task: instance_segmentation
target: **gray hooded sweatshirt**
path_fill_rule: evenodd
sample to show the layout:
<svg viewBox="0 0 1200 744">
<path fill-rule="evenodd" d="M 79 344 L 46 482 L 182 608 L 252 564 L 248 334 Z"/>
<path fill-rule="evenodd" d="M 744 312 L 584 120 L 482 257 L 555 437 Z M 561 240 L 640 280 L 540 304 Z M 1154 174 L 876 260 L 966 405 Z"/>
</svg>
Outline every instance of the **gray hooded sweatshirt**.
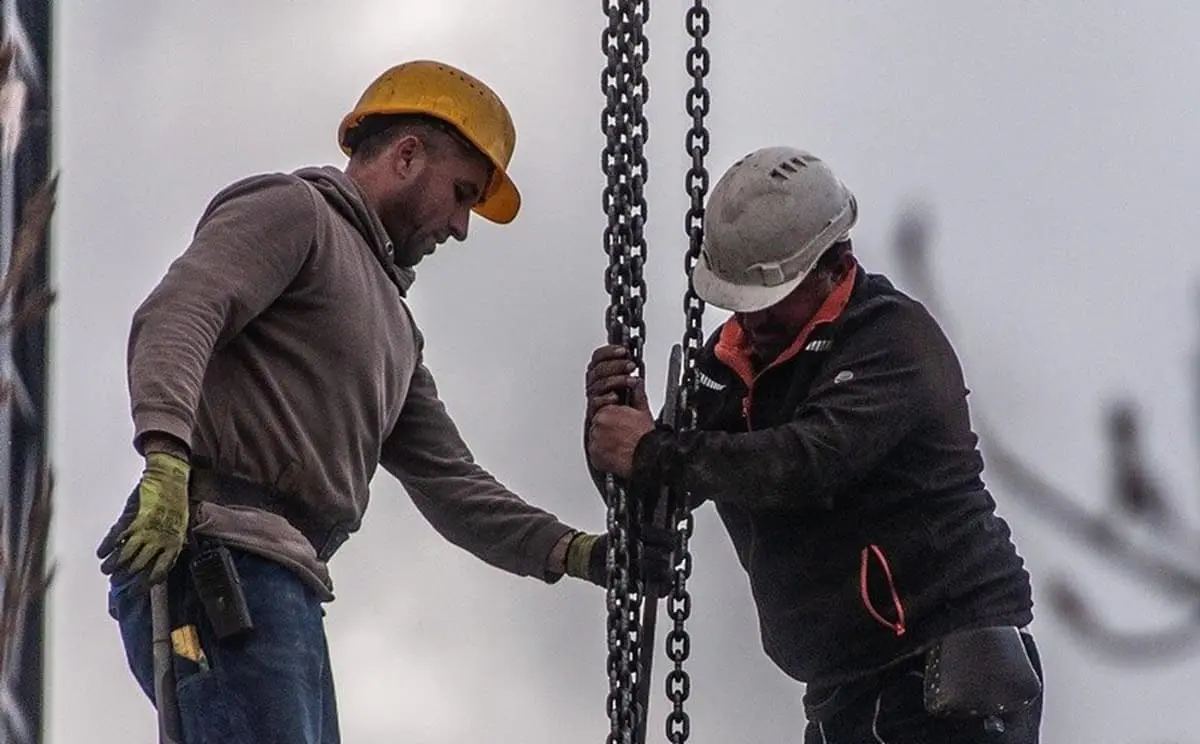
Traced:
<svg viewBox="0 0 1200 744">
<path fill-rule="evenodd" d="M 313 167 L 286 174 L 256 175 L 229 185 L 213 198 L 200 220 L 192 242 L 134 314 L 128 348 L 128 381 L 137 448 L 149 431 L 170 434 L 189 444 L 198 461 L 207 461 L 214 470 L 266 486 L 306 523 L 357 531 L 368 503 L 369 485 L 379 464 L 400 481 L 422 514 L 442 536 L 490 564 L 515 574 L 554 581 L 545 571 L 550 551 L 571 529 L 549 513 L 524 502 L 476 463 L 441 401 L 432 374 L 423 362 L 423 338 L 404 299 L 415 276 L 394 264 L 392 244 L 355 183 L 336 167 Z M 328 569 L 311 542 L 279 511 L 202 502 L 191 505 L 195 531 L 275 560 L 297 571 L 326 602 L 334 598 Z"/>
</svg>

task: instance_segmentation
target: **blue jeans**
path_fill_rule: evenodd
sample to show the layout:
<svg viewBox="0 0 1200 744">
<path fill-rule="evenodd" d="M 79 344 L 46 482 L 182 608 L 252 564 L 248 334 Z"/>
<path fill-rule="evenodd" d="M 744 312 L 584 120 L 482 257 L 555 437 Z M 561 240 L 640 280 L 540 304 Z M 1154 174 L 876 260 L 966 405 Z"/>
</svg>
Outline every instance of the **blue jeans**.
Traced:
<svg viewBox="0 0 1200 744">
<path fill-rule="evenodd" d="M 340 744 L 336 704 L 320 601 L 295 574 L 279 564 L 256 555 L 234 550 L 233 559 L 240 575 L 254 627 L 247 636 L 218 643 L 193 594 L 186 551 L 169 574 L 168 585 L 172 606 L 173 628 L 193 621 L 208 665 L 203 666 L 181 656 L 173 655 L 179 713 L 185 744 Z M 135 594 L 127 583 L 110 586 L 109 613 L 118 622 L 130 669 L 145 694 L 154 702 L 151 606 L 148 594 Z"/>
<path fill-rule="evenodd" d="M 991 719 L 978 718 L 952 719 L 933 717 L 925 711 L 923 698 L 924 680 L 922 661 L 916 660 L 882 676 L 877 684 L 858 690 L 849 700 L 837 706 L 837 712 L 820 722 L 809 721 L 805 733 L 804 744 L 1039 744 L 1043 697 L 1038 697 L 1029 707 Z M 1036 646 L 1031 636 L 1023 635 L 1026 650 L 1040 678 L 1043 673 Z"/>
</svg>

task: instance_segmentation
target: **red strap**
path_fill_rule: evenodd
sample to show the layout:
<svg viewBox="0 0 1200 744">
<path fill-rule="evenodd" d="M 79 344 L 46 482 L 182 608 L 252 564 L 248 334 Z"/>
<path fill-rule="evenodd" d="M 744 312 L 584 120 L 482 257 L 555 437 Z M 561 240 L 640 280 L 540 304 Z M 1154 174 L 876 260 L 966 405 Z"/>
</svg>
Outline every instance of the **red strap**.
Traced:
<svg viewBox="0 0 1200 744">
<path fill-rule="evenodd" d="M 860 593 L 863 604 L 874 619 L 894 632 L 898 636 L 903 636 L 906 630 L 904 608 L 895 585 L 889 564 L 882 550 L 876 544 L 872 544 L 862 550 L 860 573 Z M 897 619 L 894 623 L 887 620 L 874 607 L 868 592 L 868 572 L 870 556 L 873 552 L 883 569 L 896 613 Z"/>
</svg>

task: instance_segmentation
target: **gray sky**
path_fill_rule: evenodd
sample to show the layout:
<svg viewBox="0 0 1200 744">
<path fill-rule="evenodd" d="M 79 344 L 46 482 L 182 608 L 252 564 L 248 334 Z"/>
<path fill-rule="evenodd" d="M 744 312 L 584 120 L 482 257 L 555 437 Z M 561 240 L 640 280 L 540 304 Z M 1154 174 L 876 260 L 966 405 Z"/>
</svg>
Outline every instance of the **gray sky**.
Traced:
<svg viewBox="0 0 1200 744">
<path fill-rule="evenodd" d="M 51 610 L 50 742 L 150 742 L 154 715 L 126 669 L 93 551 L 140 470 L 130 439 L 123 361 L 129 316 L 184 245 L 205 202 L 225 183 L 249 173 L 344 161 L 333 142 L 337 123 L 368 81 L 395 61 L 438 57 L 483 77 L 509 102 L 519 129 L 513 174 L 524 194 L 524 213 L 506 228 L 476 221 L 466 244 L 447 246 L 420 270 L 412 299 L 444 397 L 481 462 L 522 495 L 580 527 L 601 530 L 604 514 L 585 474 L 579 443 L 583 367 L 604 335 L 599 150 L 601 3 L 358 0 L 165 3 L 148 0 L 61 0 L 57 32 L 58 162 L 63 173 L 55 231 L 54 436 L 59 501 L 54 550 L 60 568 Z M 1132 394 L 1147 408 L 1148 447 L 1194 518 L 1195 392 L 1188 368 L 1196 352 L 1200 155 L 1195 39 L 1200 35 L 1200 6 L 1181 0 L 1136 5 L 1109 0 L 844 2 L 761 1 L 719 4 L 712 29 L 713 179 L 739 155 L 766 144 L 798 144 L 826 157 L 857 195 L 862 211 L 855 244 L 868 269 L 894 270 L 888 239 L 900 208 L 917 198 L 937 209 L 937 270 L 955 315 L 953 333 L 979 408 L 997 421 L 1013 445 L 1097 509 L 1105 500 L 1100 402 L 1114 394 Z M 379 476 L 365 527 L 332 563 L 337 595 L 327 617 L 346 741 L 503 742 L 600 741 L 607 732 L 603 592 L 571 580 L 552 587 L 500 573 L 440 540 L 389 475 Z M 760 650 L 748 588 L 713 512 L 706 508 L 697 519 L 692 712 L 694 742 L 799 740 L 801 689 L 772 667 Z M 1042 603 L 1035 623 L 1048 671 L 1046 743 L 1176 741 L 1200 725 L 1193 692 L 1200 681 L 1200 655 L 1164 668 L 1130 670 L 1099 659 L 1069 634 Z M 684 1 L 655 3 L 651 24 L 649 388 L 658 403 L 667 350 L 682 332 Z M 1052 574 L 1078 574 L 1107 617 L 1129 629 L 1165 625 L 1185 610 L 1138 590 L 1138 582 L 1076 547 L 997 486 L 996 495 L 1039 584 Z M 651 735 L 662 741 L 661 654 Z"/>
</svg>

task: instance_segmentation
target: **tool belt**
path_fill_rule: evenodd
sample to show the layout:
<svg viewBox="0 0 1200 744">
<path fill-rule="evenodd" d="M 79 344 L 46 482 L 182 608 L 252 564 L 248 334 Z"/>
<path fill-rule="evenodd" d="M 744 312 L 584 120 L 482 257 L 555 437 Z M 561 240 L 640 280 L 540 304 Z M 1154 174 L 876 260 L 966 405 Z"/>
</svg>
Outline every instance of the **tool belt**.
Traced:
<svg viewBox="0 0 1200 744">
<path fill-rule="evenodd" d="M 229 507 L 242 507 L 259 509 L 281 516 L 303 535 L 313 547 L 319 560 L 327 562 L 349 536 L 348 530 L 338 525 L 320 524 L 297 510 L 295 499 L 288 494 L 272 487 L 215 470 L 202 464 L 193 463 L 189 486 L 189 500 Z"/>
</svg>

